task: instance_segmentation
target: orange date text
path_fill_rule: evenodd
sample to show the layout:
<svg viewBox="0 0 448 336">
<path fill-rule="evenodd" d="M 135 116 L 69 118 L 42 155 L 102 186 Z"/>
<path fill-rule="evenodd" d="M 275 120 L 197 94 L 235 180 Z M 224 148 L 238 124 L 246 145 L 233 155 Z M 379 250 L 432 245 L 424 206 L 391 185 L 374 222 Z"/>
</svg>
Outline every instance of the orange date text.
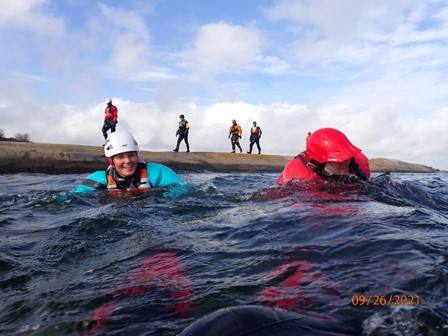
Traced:
<svg viewBox="0 0 448 336">
<path fill-rule="evenodd" d="M 351 301 L 352 305 L 356 307 L 361 306 L 372 306 L 409 305 L 419 305 L 421 302 L 421 297 L 416 294 L 389 294 L 385 295 L 371 294 L 353 294 Z"/>
</svg>

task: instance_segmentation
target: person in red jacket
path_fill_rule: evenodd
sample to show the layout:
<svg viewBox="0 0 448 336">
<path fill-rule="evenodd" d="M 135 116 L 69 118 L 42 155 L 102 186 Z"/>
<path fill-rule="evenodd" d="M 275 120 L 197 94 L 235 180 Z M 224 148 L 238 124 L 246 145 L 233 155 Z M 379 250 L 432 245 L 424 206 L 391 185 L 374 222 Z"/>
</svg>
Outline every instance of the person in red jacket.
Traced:
<svg viewBox="0 0 448 336">
<path fill-rule="evenodd" d="M 111 99 L 107 99 L 106 103 L 107 105 L 105 109 L 104 123 L 102 128 L 102 132 L 105 139 L 106 140 L 108 136 L 107 132 L 110 128 L 112 134 L 116 129 L 116 125 L 118 122 L 118 111 L 117 107 L 112 104 L 112 100 Z"/>
<path fill-rule="evenodd" d="M 293 180 L 322 180 L 333 177 L 348 176 L 355 176 L 362 180 L 368 180 L 370 173 L 369 163 L 367 158 L 360 149 L 353 145 L 341 131 L 333 128 L 322 128 L 308 135 L 306 142 L 306 150 L 287 163 L 277 180 L 277 185 L 282 185 Z"/>
</svg>

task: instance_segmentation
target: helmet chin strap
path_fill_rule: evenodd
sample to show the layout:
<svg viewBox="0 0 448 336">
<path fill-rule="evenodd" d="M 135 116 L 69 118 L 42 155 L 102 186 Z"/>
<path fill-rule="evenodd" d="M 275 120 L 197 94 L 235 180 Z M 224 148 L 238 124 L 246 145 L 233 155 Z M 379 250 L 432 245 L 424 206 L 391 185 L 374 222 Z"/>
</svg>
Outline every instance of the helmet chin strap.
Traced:
<svg viewBox="0 0 448 336">
<path fill-rule="evenodd" d="M 127 179 L 120 176 L 116 170 L 115 166 L 111 165 L 108 169 L 109 173 L 116 182 L 120 183 L 124 183 Z"/>
</svg>

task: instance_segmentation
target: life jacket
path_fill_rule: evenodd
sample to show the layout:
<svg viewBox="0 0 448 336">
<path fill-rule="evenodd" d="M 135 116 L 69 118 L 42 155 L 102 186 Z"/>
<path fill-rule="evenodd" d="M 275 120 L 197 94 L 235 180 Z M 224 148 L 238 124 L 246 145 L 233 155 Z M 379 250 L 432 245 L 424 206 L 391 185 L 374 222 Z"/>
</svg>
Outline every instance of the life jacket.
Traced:
<svg viewBox="0 0 448 336">
<path fill-rule="evenodd" d="M 152 187 L 149 181 L 148 177 L 147 166 L 145 162 L 139 162 L 136 173 L 135 175 L 126 179 L 119 177 L 116 171 L 114 166 L 110 165 L 107 169 L 106 173 L 107 179 L 107 189 L 110 190 L 118 190 L 116 189 L 125 190 L 136 189 L 143 190 L 148 189 Z"/>
<path fill-rule="evenodd" d="M 258 126 L 254 127 L 252 127 L 251 130 L 251 136 L 254 137 L 259 138 L 261 135 L 261 128 Z"/>
<path fill-rule="evenodd" d="M 232 125 L 230 128 L 230 134 L 233 135 L 240 135 L 241 131 L 241 127 L 238 125 Z"/>
<path fill-rule="evenodd" d="M 111 106 L 107 106 L 105 109 L 105 115 L 104 120 L 112 120 L 115 122 L 117 122 L 118 114 L 118 110 L 116 106 L 112 105 Z"/>
<path fill-rule="evenodd" d="M 189 125 L 188 121 L 184 119 L 185 120 L 181 120 L 178 125 L 178 133 L 182 135 L 187 133 L 189 130 Z"/>
<path fill-rule="evenodd" d="M 277 179 L 277 184 L 281 185 L 295 179 L 298 180 L 322 180 L 327 178 L 324 168 L 324 164 L 312 161 L 308 161 L 306 157 L 306 152 L 302 152 L 293 159 L 289 161 Z M 362 180 L 367 180 L 370 176 L 370 171 L 367 157 L 361 152 L 359 152 L 351 159 L 349 172 Z"/>
</svg>

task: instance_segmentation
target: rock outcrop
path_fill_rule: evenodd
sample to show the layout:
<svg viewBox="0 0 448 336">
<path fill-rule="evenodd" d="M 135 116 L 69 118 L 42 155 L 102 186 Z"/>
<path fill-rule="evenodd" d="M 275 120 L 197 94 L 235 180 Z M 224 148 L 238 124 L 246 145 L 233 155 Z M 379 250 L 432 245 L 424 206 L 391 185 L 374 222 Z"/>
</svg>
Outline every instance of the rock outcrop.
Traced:
<svg viewBox="0 0 448 336">
<path fill-rule="evenodd" d="M 61 173 L 85 173 L 107 168 L 107 161 L 104 156 L 102 147 L 56 144 L 46 144 L 15 142 L 0 142 L 0 173 L 9 173 L 30 172 L 56 174 Z M 196 152 L 188 153 L 158 152 L 140 151 L 140 158 L 146 161 L 151 161 L 163 163 L 178 171 L 206 171 L 234 172 L 251 171 L 280 172 L 286 163 L 290 160 L 292 156 L 245 154 L 235 154 L 211 152 Z M 372 172 L 384 172 L 388 171 L 399 172 L 434 172 L 439 171 L 427 166 L 386 159 L 379 158 L 370 160 L 370 164 Z"/>
</svg>

